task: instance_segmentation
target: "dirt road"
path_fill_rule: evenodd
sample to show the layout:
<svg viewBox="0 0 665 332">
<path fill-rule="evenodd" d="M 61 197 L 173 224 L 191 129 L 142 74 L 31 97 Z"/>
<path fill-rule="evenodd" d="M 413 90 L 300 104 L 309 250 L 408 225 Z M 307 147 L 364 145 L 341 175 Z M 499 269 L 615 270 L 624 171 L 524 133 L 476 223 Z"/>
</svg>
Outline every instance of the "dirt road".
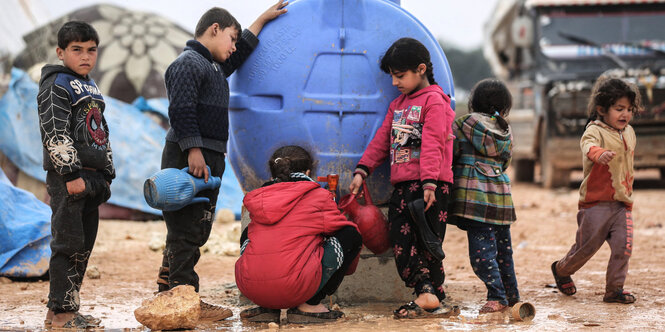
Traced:
<svg viewBox="0 0 665 332">
<path fill-rule="evenodd" d="M 447 272 L 446 289 L 452 303 L 462 307 L 462 314 L 457 318 L 435 320 L 395 321 L 390 314 L 398 304 L 355 304 L 341 307 L 347 318 L 333 324 L 308 328 L 323 330 L 363 331 L 369 329 L 406 331 L 411 330 L 488 330 L 565 330 L 576 329 L 659 330 L 665 328 L 665 290 L 663 286 L 665 243 L 665 212 L 665 182 L 660 180 L 656 172 L 640 172 L 636 181 L 634 217 L 635 223 L 634 248 L 626 288 L 639 298 L 634 305 L 608 304 L 602 302 L 609 249 L 606 245 L 574 277 L 579 292 L 573 297 L 566 297 L 546 285 L 554 283 L 549 269 L 551 262 L 562 257 L 573 243 L 576 229 L 577 191 L 573 186 L 565 190 L 548 191 L 535 185 L 515 184 L 513 191 L 519 221 L 512 228 L 516 268 L 522 299 L 536 305 L 537 316 L 531 323 L 517 322 L 498 316 L 478 318 L 477 311 L 484 301 L 487 290 L 471 271 L 467 253 L 466 234 L 454 227 L 449 228 L 444 246 L 447 256 L 444 262 Z M 161 257 L 160 252 L 150 250 L 148 244 L 153 237 L 163 238 L 165 234 L 164 222 L 133 222 L 105 220 L 101 222 L 97 243 L 89 264 L 98 268 L 102 276 L 98 279 L 85 279 L 81 293 L 83 312 L 102 318 L 106 329 L 141 329 L 141 325 L 134 319 L 133 310 L 156 289 L 154 280 Z M 267 325 L 243 325 L 237 314 L 242 308 L 237 301 L 237 289 L 233 287 L 235 257 L 206 253 L 202 257 L 197 269 L 201 278 L 201 294 L 205 301 L 233 306 L 235 314 L 230 320 L 202 326 L 200 328 L 236 331 L 265 329 Z M 2 279 L 0 285 L 0 329 L 41 330 L 49 282 L 21 282 Z M 224 233 L 228 225 L 216 224 L 213 233 Z M 279 329 L 301 329 L 296 325 L 282 324 Z"/>
</svg>

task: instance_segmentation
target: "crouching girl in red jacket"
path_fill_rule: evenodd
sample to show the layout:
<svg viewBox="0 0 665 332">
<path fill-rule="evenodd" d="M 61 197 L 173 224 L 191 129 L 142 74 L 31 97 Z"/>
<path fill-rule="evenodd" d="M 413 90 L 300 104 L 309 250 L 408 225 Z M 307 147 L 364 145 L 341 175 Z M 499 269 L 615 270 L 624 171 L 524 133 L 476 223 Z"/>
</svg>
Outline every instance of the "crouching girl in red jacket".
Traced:
<svg viewBox="0 0 665 332">
<path fill-rule="evenodd" d="M 324 296 L 335 293 L 349 267 L 360 251 L 362 240 L 355 224 L 345 218 L 338 208 L 331 193 L 309 178 L 313 162 L 309 153 L 299 146 L 284 146 L 275 151 L 269 161 L 272 180 L 246 195 L 243 202 L 250 214 L 251 221 L 241 237 L 241 256 L 235 266 L 236 283 L 241 293 L 259 306 L 241 312 L 240 318 L 256 322 L 279 322 L 280 309 L 287 308 L 287 320 L 292 323 L 307 323 L 333 321 L 343 316 L 341 311 L 330 310 L 320 303 Z"/>
</svg>

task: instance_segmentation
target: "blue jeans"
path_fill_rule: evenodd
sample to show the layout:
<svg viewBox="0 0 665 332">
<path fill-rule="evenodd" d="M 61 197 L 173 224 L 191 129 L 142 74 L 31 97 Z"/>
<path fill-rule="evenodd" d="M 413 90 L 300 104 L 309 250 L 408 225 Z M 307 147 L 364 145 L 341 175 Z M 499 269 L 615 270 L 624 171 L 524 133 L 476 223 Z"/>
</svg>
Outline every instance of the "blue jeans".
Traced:
<svg viewBox="0 0 665 332">
<path fill-rule="evenodd" d="M 513 305 L 519 301 L 519 296 L 512 255 L 512 245 L 509 225 L 497 225 L 471 221 L 465 221 L 468 240 L 470 262 L 474 272 L 485 285 L 488 291 L 487 296 L 487 301 L 498 301 L 504 305 Z"/>
</svg>

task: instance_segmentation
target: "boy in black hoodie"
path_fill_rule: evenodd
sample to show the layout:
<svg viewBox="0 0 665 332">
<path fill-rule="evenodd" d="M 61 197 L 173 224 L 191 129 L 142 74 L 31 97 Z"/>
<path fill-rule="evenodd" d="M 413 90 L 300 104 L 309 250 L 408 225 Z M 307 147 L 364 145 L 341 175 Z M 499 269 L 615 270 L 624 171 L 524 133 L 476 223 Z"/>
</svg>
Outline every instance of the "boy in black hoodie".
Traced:
<svg viewBox="0 0 665 332">
<path fill-rule="evenodd" d="M 93 27 L 84 22 L 72 21 L 64 24 L 58 32 L 58 45 L 56 52 L 63 65 L 47 65 L 43 67 L 37 99 L 43 150 L 43 164 L 47 174 L 46 184 L 52 210 L 51 229 L 52 234 L 51 247 L 52 253 L 49 266 L 50 288 L 45 325 L 54 327 L 83 328 L 99 326 L 100 320 L 88 315 L 81 315 L 78 311 L 80 307 L 79 292 L 90 254 L 96 238 L 99 218 L 98 206 L 110 198 L 110 184 L 115 175 L 107 125 L 103 115 L 105 104 L 102 96 L 95 83 L 88 75 L 96 63 L 99 38 Z"/>
</svg>

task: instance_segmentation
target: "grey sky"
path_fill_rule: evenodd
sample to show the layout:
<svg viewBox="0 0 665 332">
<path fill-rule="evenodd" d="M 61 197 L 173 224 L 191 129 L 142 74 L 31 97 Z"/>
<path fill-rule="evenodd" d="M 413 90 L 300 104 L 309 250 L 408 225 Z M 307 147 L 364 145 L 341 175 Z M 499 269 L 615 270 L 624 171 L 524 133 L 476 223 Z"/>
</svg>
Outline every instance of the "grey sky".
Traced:
<svg viewBox="0 0 665 332">
<path fill-rule="evenodd" d="M 482 28 L 498 0 L 402 0 L 401 5 L 423 23 L 432 33 L 437 38 L 446 41 L 464 49 L 468 49 L 480 46 L 482 39 Z M 198 19 L 203 12 L 213 6 L 218 6 L 228 9 L 239 21 L 244 26 L 251 24 L 255 18 L 277 0 L 192 0 L 180 1 L 158 0 L 111 0 L 97 1 L 41 0 L 48 10 L 50 16 L 54 18 L 80 7 L 99 2 L 114 3 L 128 8 L 158 13 L 176 22 L 192 32 Z M 342 1 L 340 0 L 325 0 L 329 1 Z"/>
</svg>

